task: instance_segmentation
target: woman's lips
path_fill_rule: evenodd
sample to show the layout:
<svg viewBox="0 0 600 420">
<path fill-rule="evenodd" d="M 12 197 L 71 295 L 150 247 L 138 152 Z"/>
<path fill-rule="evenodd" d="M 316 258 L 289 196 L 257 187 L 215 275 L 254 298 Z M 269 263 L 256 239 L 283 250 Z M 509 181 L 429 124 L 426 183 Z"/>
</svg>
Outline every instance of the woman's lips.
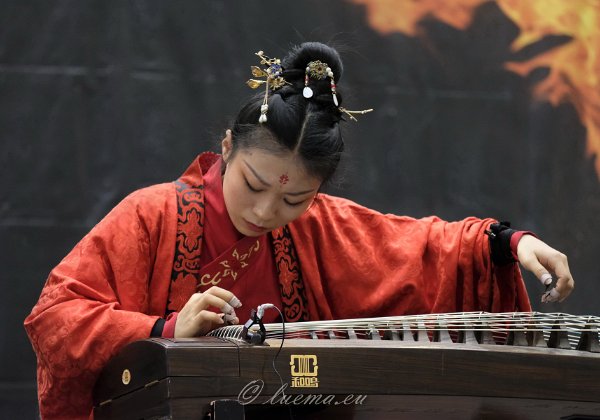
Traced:
<svg viewBox="0 0 600 420">
<path fill-rule="evenodd" d="M 267 228 L 261 227 L 249 222 L 245 220 L 246 223 L 249 229 L 253 231 L 253 232 L 260 233 L 267 231 Z"/>
</svg>

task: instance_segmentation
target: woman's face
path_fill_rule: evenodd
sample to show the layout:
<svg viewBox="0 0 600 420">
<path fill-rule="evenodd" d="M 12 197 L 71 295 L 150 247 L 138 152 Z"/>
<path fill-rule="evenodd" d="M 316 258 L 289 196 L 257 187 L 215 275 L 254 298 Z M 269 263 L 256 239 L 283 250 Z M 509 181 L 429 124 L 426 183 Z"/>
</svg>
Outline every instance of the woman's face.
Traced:
<svg viewBox="0 0 600 420">
<path fill-rule="evenodd" d="M 231 220 L 238 231 L 246 236 L 258 236 L 287 224 L 302 215 L 312 202 L 321 184 L 319 179 L 307 175 L 301 162 L 292 155 L 277 155 L 264 150 L 254 148 L 237 150 L 236 154 L 230 158 L 232 147 L 230 131 L 222 142 L 223 157 L 227 164 L 223 180 L 223 191 L 225 204 Z"/>
</svg>

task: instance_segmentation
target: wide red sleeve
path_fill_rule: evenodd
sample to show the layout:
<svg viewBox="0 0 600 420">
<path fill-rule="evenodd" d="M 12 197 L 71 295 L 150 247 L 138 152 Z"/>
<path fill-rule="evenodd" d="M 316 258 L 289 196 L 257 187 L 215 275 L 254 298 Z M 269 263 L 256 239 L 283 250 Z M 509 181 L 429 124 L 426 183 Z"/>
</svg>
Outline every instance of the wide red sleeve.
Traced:
<svg viewBox="0 0 600 420">
<path fill-rule="evenodd" d="M 514 264 L 498 267 L 491 263 L 488 239 L 484 232 L 495 220 L 470 218 L 457 222 L 447 222 L 435 217 L 419 219 L 382 214 L 344 199 L 321 194 L 307 213 L 290 225 L 306 289 L 308 308 L 312 319 L 327 319 L 470 311 L 530 311 L 531 307 L 518 265 Z"/>
<path fill-rule="evenodd" d="M 173 260 L 176 217 L 164 217 L 176 207 L 174 187 L 168 183 L 135 192 L 125 199 L 83 238 L 49 275 L 38 302 L 24 323 L 38 359 L 38 393 L 41 415 L 45 418 L 89 418 L 92 407 L 92 388 L 100 371 L 109 358 L 127 343 L 149 337 L 152 326 L 164 311 L 171 267 L 165 261 Z"/>
</svg>

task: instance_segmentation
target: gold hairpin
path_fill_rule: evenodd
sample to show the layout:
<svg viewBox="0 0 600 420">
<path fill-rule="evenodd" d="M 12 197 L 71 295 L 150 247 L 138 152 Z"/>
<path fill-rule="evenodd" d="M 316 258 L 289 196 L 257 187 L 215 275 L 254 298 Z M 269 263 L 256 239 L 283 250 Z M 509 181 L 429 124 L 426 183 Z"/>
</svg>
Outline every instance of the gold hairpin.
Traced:
<svg viewBox="0 0 600 420">
<path fill-rule="evenodd" d="M 303 96 L 308 99 L 314 95 L 313 90 L 309 86 L 309 77 L 318 80 L 322 80 L 329 76 L 330 79 L 330 87 L 334 104 L 337 106 L 339 105 L 338 99 L 336 93 L 336 87 L 334 79 L 334 74 L 328 64 L 320 61 L 316 60 L 308 63 L 308 64 L 305 70 L 305 86 L 303 90 Z"/>
<path fill-rule="evenodd" d="M 276 90 L 288 83 L 282 76 L 283 70 L 280 59 L 274 58 L 270 58 L 265 55 L 263 51 L 259 51 L 254 54 L 261 58 L 260 64 L 267 66 L 264 70 L 257 66 L 251 66 L 252 75 L 255 77 L 264 77 L 265 80 L 250 79 L 245 83 L 254 90 L 263 84 L 265 84 L 265 94 L 261 108 L 261 114 L 258 122 L 263 123 L 267 121 L 268 101 L 268 96 L 269 88 Z"/>
<path fill-rule="evenodd" d="M 316 60 L 308 63 L 307 67 L 305 69 L 305 77 L 304 81 L 305 86 L 303 90 L 303 96 L 308 99 L 312 97 L 314 93 L 312 89 L 310 88 L 309 83 L 310 78 L 317 80 L 322 80 L 328 77 L 330 78 L 330 86 L 333 102 L 338 109 L 343 113 L 347 114 L 352 121 L 357 121 L 353 114 L 359 114 L 363 115 L 374 110 L 373 109 L 369 109 L 358 111 L 352 111 L 340 106 L 338 101 L 334 77 L 334 73 L 327 63 Z"/>
<path fill-rule="evenodd" d="M 365 114 L 373 111 L 373 109 L 368 109 L 357 111 L 348 110 L 341 106 L 337 108 L 342 112 L 348 115 L 350 119 L 357 122 L 358 121 L 353 115 L 353 114 L 357 114 L 364 115 Z"/>
<path fill-rule="evenodd" d="M 281 60 L 276 58 L 269 58 L 262 50 L 255 53 L 260 59 L 260 64 L 267 67 L 263 69 L 257 66 L 251 66 L 252 75 L 257 78 L 265 78 L 265 80 L 249 79 L 246 83 L 250 88 L 255 89 L 265 84 L 265 95 L 260 109 L 261 113 L 259 119 L 259 123 L 265 123 L 267 119 L 269 89 L 276 90 L 289 83 L 282 77 L 283 69 L 281 65 Z M 336 93 L 336 87 L 333 72 L 327 63 L 315 60 L 308 63 L 305 72 L 305 86 L 303 90 L 303 96 L 308 99 L 312 97 L 314 93 L 309 84 L 309 79 L 322 80 L 328 77 L 330 78 L 330 86 L 333 102 L 340 112 L 345 113 L 352 121 L 357 121 L 353 114 L 359 114 L 363 115 L 374 110 L 370 109 L 356 111 L 348 110 L 340 106 L 338 100 Z"/>
</svg>

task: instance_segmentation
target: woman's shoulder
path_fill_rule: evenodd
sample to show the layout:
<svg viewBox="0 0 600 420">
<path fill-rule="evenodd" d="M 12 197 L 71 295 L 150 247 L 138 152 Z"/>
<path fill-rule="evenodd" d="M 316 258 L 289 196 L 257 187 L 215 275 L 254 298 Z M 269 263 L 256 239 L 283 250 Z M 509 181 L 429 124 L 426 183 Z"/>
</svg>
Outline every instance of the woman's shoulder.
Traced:
<svg viewBox="0 0 600 420">
<path fill-rule="evenodd" d="M 157 204 L 173 197 L 175 193 L 175 184 L 172 182 L 167 182 L 144 187 L 136 190 L 127 195 L 123 200 L 124 202 L 138 203 L 142 203 L 150 205 Z"/>
<path fill-rule="evenodd" d="M 162 219 L 164 215 L 172 213 L 177 206 L 176 201 L 176 188 L 173 182 L 153 185 L 136 190 L 130 193 L 126 196 L 108 213 L 104 219 L 112 220 L 117 219 L 124 221 L 143 220 L 147 221 L 152 220 Z"/>
<path fill-rule="evenodd" d="M 325 214 L 352 214 L 367 217 L 381 217 L 392 218 L 409 221 L 410 220 L 417 220 L 408 216 L 392 214 L 384 214 L 378 210 L 367 207 L 349 199 L 332 195 L 320 193 L 316 198 L 307 215 L 319 216 Z"/>
</svg>

